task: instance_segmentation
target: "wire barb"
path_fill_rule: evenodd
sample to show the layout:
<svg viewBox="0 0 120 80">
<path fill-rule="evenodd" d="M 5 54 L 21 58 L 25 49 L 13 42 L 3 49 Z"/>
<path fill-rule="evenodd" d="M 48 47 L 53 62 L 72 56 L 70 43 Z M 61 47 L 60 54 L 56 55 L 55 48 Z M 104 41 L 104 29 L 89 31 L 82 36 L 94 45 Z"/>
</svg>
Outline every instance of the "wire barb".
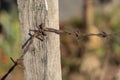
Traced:
<svg viewBox="0 0 120 80">
<path fill-rule="evenodd" d="M 11 60 L 15 65 L 16 63 L 12 57 L 10 57 Z"/>
</svg>

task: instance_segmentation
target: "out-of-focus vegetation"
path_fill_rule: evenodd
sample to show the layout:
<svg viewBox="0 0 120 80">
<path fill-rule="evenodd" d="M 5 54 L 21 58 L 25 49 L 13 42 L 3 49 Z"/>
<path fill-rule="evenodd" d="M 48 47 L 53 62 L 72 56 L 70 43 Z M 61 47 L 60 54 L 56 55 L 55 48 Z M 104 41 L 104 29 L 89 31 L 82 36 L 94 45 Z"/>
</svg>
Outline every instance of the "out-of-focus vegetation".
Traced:
<svg viewBox="0 0 120 80">
<path fill-rule="evenodd" d="M 21 42 L 20 39 L 21 41 L 20 36 L 20 30 L 19 26 L 18 13 L 16 4 L 12 1 L 14 0 L 1 0 L 0 3 L 0 32 L 1 30 L 0 35 L 0 77 L 8 70 L 11 65 L 13 65 L 12 61 L 10 60 L 10 56 L 11 57 L 16 60 L 19 57 L 20 53 L 20 48 L 21 50 L 20 45 L 21 45 L 20 42 Z"/>
<path fill-rule="evenodd" d="M 119 80 L 118 76 L 120 68 L 120 37 L 119 39 L 120 34 L 116 34 L 114 33 L 120 32 L 120 9 L 119 11 L 120 4 L 111 8 L 107 8 L 110 9 L 108 13 L 105 8 L 109 2 L 110 3 L 112 4 L 111 0 L 109 0 L 107 3 L 105 0 L 101 0 L 101 2 L 99 6 L 102 9 L 98 10 L 95 10 L 94 17 L 94 23 L 91 32 L 93 33 L 97 33 L 103 31 L 104 31 L 111 34 L 114 34 L 107 38 L 107 40 L 105 38 L 101 38 L 97 39 L 98 38 L 93 37 L 92 41 L 89 43 L 93 44 L 91 45 L 86 44 L 90 42 L 88 38 L 84 39 L 85 38 L 78 40 L 76 38 L 66 35 L 61 35 L 61 44 L 62 62 L 62 66 L 63 80 Z M 61 25 L 61 29 L 70 30 L 72 31 L 77 30 L 79 29 L 84 35 L 84 31 L 83 31 L 85 27 L 84 26 L 83 19 L 77 18 L 73 18 L 67 22 L 62 22 Z M 85 51 L 89 48 L 91 49 L 89 51 Z M 94 7 L 97 6 L 96 4 Z M 104 1 L 106 2 L 104 3 L 103 3 Z M 96 9 L 98 8 L 93 8 Z M 105 42 L 107 41 L 107 43 Z"/>
</svg>

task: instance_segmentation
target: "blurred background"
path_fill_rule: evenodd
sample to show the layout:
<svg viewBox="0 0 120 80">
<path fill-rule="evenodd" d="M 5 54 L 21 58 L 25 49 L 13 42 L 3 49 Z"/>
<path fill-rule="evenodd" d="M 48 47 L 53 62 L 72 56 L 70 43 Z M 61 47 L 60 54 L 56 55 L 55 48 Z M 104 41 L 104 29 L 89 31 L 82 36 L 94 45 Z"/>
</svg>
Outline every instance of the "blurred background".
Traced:
<svg viewBox="0 0 120 80">
<path fill-rule="evenodd" d="M 92 37 L 81 37 L 78 41 L 78 39 L 72 36 L 66 35 L 60 35 L 61 45 L 61 51 L 62 71 L 62 76 L 63 80 L 120 80 L 120 29 L 120 0 L 59 0 L 59 4 L 60 24 L 60 29 L 64 30 L 73 31 L 79 30 L 82 34 L 93 33 L 97 33 L 104 32 L 108 33 L 113 34 L 113 35 L 106 37 L 108 38 Z M 13 63 L 12 62 L 9 58 L 11 57 L 16 60 L 19 57 L 20 53 L 20 29 L 18 15 L 17 3 L 16 0 L 0 0 L 0 77 L 3 76 Z M 7 80 L 23 80 L 24 76 L 23 75 L 23 68 L 19 66 L 9 75 L 9 76 Z"/>
</svg>

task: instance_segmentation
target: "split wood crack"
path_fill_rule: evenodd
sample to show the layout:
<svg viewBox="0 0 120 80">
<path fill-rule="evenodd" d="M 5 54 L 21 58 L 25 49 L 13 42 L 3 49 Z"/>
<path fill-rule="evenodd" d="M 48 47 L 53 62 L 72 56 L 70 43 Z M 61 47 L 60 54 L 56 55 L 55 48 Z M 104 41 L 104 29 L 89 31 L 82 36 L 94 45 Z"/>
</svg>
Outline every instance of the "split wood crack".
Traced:
<svg viewBox="0 0 120 80">
<path fill-rule="evenodd" d="M 1 79 L 1 80 L 5 80 L 10 73 L 14 70 L 17 65 L 19 65 L 19 61 L 22 60 L 23 60 L 23 58 L 27 51 L 29 50 L 30 46 L 33 42 L 34 38 L 37 38 L 41 40 L 41 41 L 45 40 L 38 37 L 41 36 L 43 36 L 41 37 L 47 36 L 46 32 L 50 32 L 58 34 L 66 34 L 71 35 L 77 37 L 77 39 L 79 39 L 83 37 L 96 36 L 103 38 L 105 38 L 109 36 L 116 35 L 120 34 L 119 33 L 109 34 L 105 32 L 95 33 L 84 34 L 80 33 L 80 31 L 71 32 L 63 30 L 59 30 L 51 28 L 49 28 L 45 27 L 45 24 L 41 24 L 40 26 L 39 24 L 38 30 L 29 30 L 34 32 L 34 34 L 30 34 L 29 32 L 30 37 L 22 46 L 22 54 L 19 58 L 19 60 L 18 58 L 15 62 L 14 59 L 10 57 L 11 60 L 14 64 L 8 71 Z"/>
</svg>

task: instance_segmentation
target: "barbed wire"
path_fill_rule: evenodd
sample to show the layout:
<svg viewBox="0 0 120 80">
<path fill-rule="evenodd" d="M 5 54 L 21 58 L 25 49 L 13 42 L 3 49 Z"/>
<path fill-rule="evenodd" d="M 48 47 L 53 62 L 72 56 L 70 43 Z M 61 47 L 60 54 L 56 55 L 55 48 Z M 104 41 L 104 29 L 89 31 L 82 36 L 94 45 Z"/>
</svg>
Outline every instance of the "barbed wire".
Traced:
<svg viewBox="0 0 120 80">
<path fill-rule="evenodd" d="M 28 33 L 30 36 L 29 40 L 28 38 L 27 40 L 22 46 L 22 54 L 16 61 L 12 58 L 10 57 L 11 60 L 14 64 L 8 71 L 1 79 L 1 80 L 5 80 L 10 73 L 14 70 L 17 65 L 20 65 L 19 61 L 22 60 L 23 60 L 24 55 L 26 54 L 30 47 L 33 42 L 34 38 L 37 38 L 42 41 L 45 39 L 39 38 L 39 36 L 43 36 L 42 37 L 47 36 L 46 32 L 48 32 L 55 33 L 59 35 L 62 34 L 66 34 L 74 36 L 78 39 L 80 39 L 84 37 L 96 36 L 102 38 L 106 38 L 106 37 L 120 34 L 120 32 L 116 32 L 116 33 L 109 34 L 103 31 L 102 31 L 99 33 L 94 33 L 84 34 L 79 31 L 74 31 L 74 32 L 63 30 L 59 30 L 52 28 L 45 27 L 45 24 L 43 23 L 39 25 L 38 30 L 29 30 L 35 33 L 32 33 L 34 34 Z"/>
</svg>

